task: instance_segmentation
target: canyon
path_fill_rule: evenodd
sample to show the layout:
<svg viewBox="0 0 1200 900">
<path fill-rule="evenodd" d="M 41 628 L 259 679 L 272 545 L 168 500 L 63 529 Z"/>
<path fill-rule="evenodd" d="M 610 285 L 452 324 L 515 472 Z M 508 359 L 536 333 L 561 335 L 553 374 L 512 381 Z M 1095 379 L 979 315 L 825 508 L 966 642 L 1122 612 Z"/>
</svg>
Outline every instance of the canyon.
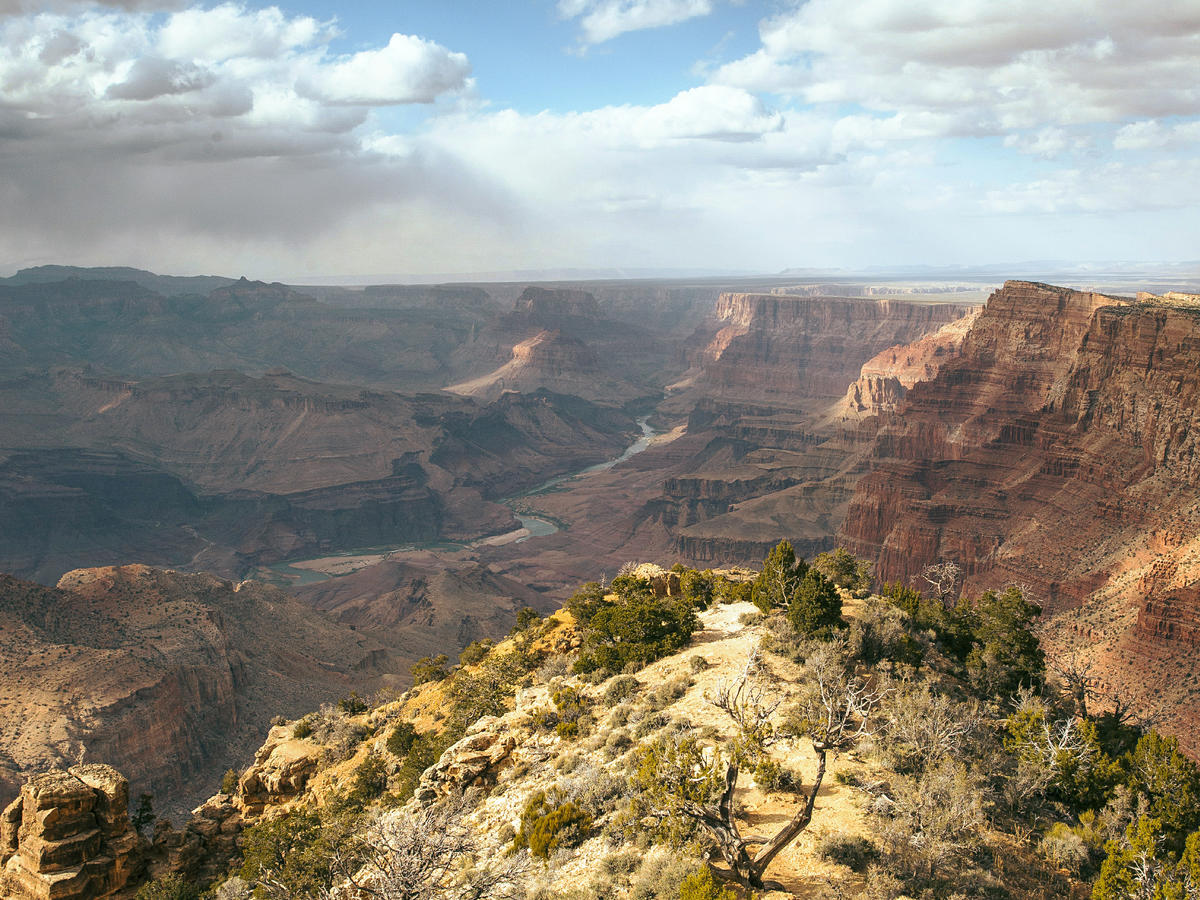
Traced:
<svg viewBox="0 0 1200 900">
<path fill-rule="evenodd" d="M 1045 608 L 1043 640 L 1057 658 L 1085 659 L 1096 696 L 1157 717 L 1194 752 L 1200 681 L 1192 652 L 1200 639 L 1195 422 L 1200 313 L 1191 294 L 1106 293 L 1014 281 L 987 292 L 780 281 L 302 288 L 234 280 L 167 280 L 125 269 L 94 280 L 81 271 L 33 273 L 0 284 L 0 560 L 11 609 L 87 608 L 102 620 L 130 602 L 130 631 L 92 643 L 38 617 L 15 618 L 7 645 L 27 681 L 0 684 L 8 703 L 28 692 L 30 727 L 0 742 L 10 792 L 26 772 L 88 760 L 112 763 L 172 803 L 194 800 L 180 785 L 212 782 L 231 758 L 213 743 L 236 719 L 241 751 L 264 735 L 267 721 L 353 690 L 405 682 L 412 661 L 506 633 L 522 607 L 549 612 L 582 582 L 613 576 L 626 562 L 650 557 L 701 566 L 754 565 L 783 537 L 807 557 L 842 544 L 873 563 L 878 580 L 912 583 L 927 564 L 950 560 L 963 568 L 968 593 L 1017 582 Z M 262 595 L 297 623 L 295 640 L 344 641 L 349 655 L 328 669 L 262 662 L 285 679 L 257 689 L 239 653 L 284 653 L 264 619 L 240 621 L 232 610 Z M 157 716 L 190 700 L 212 713 L 174 730 L 135 723 L 133 695 Z M 60 733 L 31 713 L 76 706 L 93 712 Z M 641 421 L 653 432 L 644 450 L 604 469 L 637 438 Z M 92 666 L 102 656 L 114 673 L 90 686 Z M 139 647 L 173 647 L 151 667 Z M 159 585 L 131 601 L 126 583 Z"/>
<path fill-rule="evenodd" d="M 161 812 L 181 812 L 211 793 L 213 778 L 235 765 L 261 741 L 268 720 L 276 715 L 296 715 L 357 690 L 367 691 L 387 682 L 386 674 L 413 657 L 392 658 L 395 647 L 332 621 L 276 588 L 254 582 L 234 583 L 205 574 L 187 574 L 139 565 L 73 570 L 51 588 L 0 574 L 0 805 L 7 805 L 27 773 L 94 762 L 117 766 L 132 776 L 135 793 L 152 792 Z"/>
</svg>

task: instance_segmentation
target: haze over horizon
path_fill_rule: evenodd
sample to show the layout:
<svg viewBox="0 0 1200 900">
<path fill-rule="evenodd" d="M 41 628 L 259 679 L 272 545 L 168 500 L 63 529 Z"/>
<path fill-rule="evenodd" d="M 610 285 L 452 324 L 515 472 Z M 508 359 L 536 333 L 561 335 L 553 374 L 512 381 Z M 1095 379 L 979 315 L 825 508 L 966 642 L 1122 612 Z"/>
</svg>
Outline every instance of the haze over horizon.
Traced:
<svg viewBox="0 0 1200 900">
<path fill-rule="evenodd" d="M 1200 91 L 1196 90 L 1200 3 L 1149 2 L 1133 9 L 1081 1 L 1056 4 L 869 0 L 850 9 L 831 0 L 799 4 L 706 0 L 537 0 L 516 5 L 334 4 L 316 0 L 274 6 L 139 0 L 111 4 L 9 0 L 0 6 L 0 119 L 5 165 L 0 223 L 0 271 L 43 264 L 130 265 L 167 273 L 220 272 L 269 279 L 562 270 L 775 273 L 786 269 L 977 265 L 982 260 L 1193 260 L 1200 209 Z"/>
</svg>

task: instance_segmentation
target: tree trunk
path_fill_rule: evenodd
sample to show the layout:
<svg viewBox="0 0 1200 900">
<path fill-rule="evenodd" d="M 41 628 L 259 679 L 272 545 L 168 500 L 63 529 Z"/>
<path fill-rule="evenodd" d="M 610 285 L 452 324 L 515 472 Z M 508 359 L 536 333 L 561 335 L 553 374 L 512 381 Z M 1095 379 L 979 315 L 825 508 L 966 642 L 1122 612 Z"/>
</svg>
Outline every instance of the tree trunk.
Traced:
<svg viewBox="0 0 1200 900">
<path fill-rule="evenodd" d="M 811 820 L 816 800 L 826 768 L 826 750 L 814 747 L 818 757 L 818 764 L 814 782 L 804 805 L 787 825 L 759 850 L 751 862 L 748 880 L 752 887 L 762 888 L 762 876 L 774 858 L 804 830 Z"/>
</svg>

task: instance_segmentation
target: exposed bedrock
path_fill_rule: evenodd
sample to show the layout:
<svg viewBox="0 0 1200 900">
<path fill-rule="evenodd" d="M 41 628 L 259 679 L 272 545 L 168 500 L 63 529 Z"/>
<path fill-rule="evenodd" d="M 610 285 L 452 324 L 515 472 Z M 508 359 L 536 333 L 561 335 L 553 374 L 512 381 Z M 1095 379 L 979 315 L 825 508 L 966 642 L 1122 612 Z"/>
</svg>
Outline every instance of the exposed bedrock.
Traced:
<svg viewBox="0 0 1200 900">
<path fill-rule="evenodd" d="M 129 784 L 120 773 L 106 765 L 82 765 L 35 775 L 21 789 L 20 795 L 0 814 L 0 894 L 8 900 L 95 900 L 119 895 L 141 862 L 139 840 L 128 819 Z"/>
<path fill-rule="evenodd" d="M 891 300 L 725 293 L 719 299 L 715 318 L 720 327 L 702 352 L 693 356 L 696 372 L 679 391 L 697 397 L 687 420 L 691 439 L 707 439 L 691 460 L 665 480 L 661 497 L 646 506 L 646 515 L 673 531 L 675 552 L 694 562 L 760 562 L 765 549 L 785 537 L 797 542 L 808 555 L 831 547 L 845 511 L 846 499 L 862 469 L 860 458 L 874 436 L 880 415 L 893 413 L 907 386 L 957 353 L 964 325 L 974 308 L 964 304 L 933 304 Z M 854 410 L 844 408 L 848 385 L 872 378 Z"/>
<path fill-rule="evenodd" d="M 294 715 L 327 700 L 372 684 L 384 644 L 333 622 L 277 589 L 254 583 L 235 584 L 207 575 L 191 575 L 134 565 L 70 571 L 54 589 L 0 575 L 0 609 L 7 624 L 0 630 L 0 742 L 9 758 L 0 781 L 0 800 L 6 802 L 21 774 L 85 760 L 104 760 L 129 773 L 137 790 L 154 792 L 161 808 L 181 807 L 209 793 L 220 772 L 260 742 L 272 715 Z"/>
<path fill-rule="evenodd" d="M 902 415 L 881 430 L 871 453 L 872 472 L 860 480 L 843 527 L 844 540 L 857 553 L 875 561 L 879 578 L 908 580 L 930 563 L 945 558 L 963 566 L 972 591 L 1013 581 L 1027 585 L 1051 613 L 1063 614 L 1062 642 L 1079 641 L 1109 672 L 1110 681 L 1139 689 L 1149 683 L 1139 661 L 1159 654 L 1186 663 L 1194 649 L 1200 570 L 1200 307 L 1185 298 L 1128 300 L 1022 282 L 1010 282 L 993 295 L 965 339 L 959 357 L 943 365 L 933 380 L 916 384 L 908 394 Z M 1182 684 L 1167 681 L 1143 707 L 1162 706 L 1177 730 L 1196 713 L 1194 699 L 1180 705 Z"/>
<path fill-rule="evenodd" d="M 904 300 L 725 293 L 719 298 L 715 316 L 722 326 L 703 353 L 703 381 L 715 395 L 771 402 L 802 408 L 816 399 L 836 400 L 859 375 L 864 362 L 894 345 L 908 344 L 965 315 L 972 307 L 963 304 L 921 303 Z"/>
</svg>

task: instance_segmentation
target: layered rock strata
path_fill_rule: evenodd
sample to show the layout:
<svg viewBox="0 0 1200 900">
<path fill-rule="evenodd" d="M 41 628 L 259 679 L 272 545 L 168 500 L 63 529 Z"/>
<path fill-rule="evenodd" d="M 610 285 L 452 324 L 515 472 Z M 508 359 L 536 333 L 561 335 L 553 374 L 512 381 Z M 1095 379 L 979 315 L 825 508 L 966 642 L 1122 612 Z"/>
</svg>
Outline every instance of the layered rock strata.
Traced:
<svg viewBox="0 0 1200 900">
<path fill-rule="evenodd" d="M 46 772 L 32 777 L 22 788 L 18 797 L 0 814 L 0 894 L 8 900 L 97 900 L 118 895 L 135 874 L 140 858 L 138 837 L 131 827 L 128 812 L 129 785 L 125 778 L 109 766 L 93 764 Z"/>
<path fill-rule="evenodd" d="M 267 720 L 275 714 L 295 714 L 358 689 L 370 690 L 388 656 L 386 644 L 334 623 L 277 589 L 254 583 L 236 584 L 213 577 L 127 566 L 71 572 L 53 589 L 0 575 L 0 744 L 10 759 L 0 771 L 0 802 L 12 797 L 24 774 L 85 759 L 105 760 L 131 775 L 137 791 L 153 792 L 162 811 L 185 809 L 210 792 L 220 773 L 261 741 Z"/>
<path fill-rule="evenodd" d="M 1200 326 L 1200 311 L 1191 296 L 1143 297 L 1140 302 L 1031 283 L 1011 282 L 994 294 L 964 340 L 959 356 L 942 366 L 934 379 L 913 386 L 897 419 L 880 432 L 871 454 L 872 472 L 859 482 L 842 531 L 851 550 L 874 561 L 882 580 L 910 580 L 931 561 L 952 560 L 965 569 L 968 591 L 1019 582 L 1052 614 L 1051 645 L 1087 653 L 1105 690 L 1131 692 L 1142 710 L 1160 713 L 1194 750 L 1198 702 L 1186 689 L 1187 676 L 1167 677 L 1168 668 L 1192 667 L 1200 577 Z"/>
</svg>

